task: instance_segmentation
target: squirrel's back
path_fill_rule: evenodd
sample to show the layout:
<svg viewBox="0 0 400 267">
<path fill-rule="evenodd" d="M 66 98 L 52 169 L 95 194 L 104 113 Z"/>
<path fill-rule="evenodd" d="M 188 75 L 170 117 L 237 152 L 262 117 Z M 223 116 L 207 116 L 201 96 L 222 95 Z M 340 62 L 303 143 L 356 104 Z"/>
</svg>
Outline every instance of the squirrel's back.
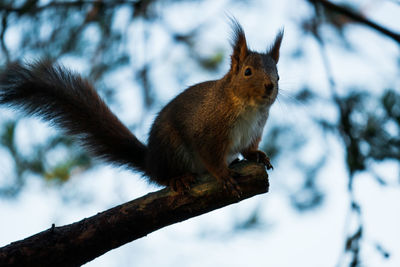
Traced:
<svg viewBox="0 0 400 267">
<path fill-rule="evenodd" d="M 216 102 L 214 89 L 216 85 L 217 81 L 208 81 L 191 86 L 183 91 L 171 101 L 160 111 L 153 124 L 150 131 L 147 145 L 149 152 L 147 155 L 147 159 L 148 166 L 152 162 L 163 162 L 166 164 L 159 164 L 150 170 L 150 175 L 160 183 L 164 185 L 171 175 L 178 176 L 188 172 L 193 173 L 204 173 L 206 169 L 201 162 L 196 153 L 196 146 L 193 139 L 203 138 L 200 135 L 204 130 L 203 126 L 205 122 L 205 118 L 209 122 L 212 118 L 213 114 L 210 113 Z"/>
</svg>

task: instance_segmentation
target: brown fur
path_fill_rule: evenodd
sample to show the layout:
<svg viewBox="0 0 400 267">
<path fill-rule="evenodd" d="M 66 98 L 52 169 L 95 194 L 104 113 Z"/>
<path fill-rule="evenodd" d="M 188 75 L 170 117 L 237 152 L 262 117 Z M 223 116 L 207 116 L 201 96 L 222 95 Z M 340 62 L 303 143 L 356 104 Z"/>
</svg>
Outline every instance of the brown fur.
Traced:
<svg viewBox="0 0 400 267">
<path fill-rule="evenodd" d="M 69 134 L 77 136 L 94 154 L 112 163 L 129 166 L 145 173 L 152 181 L 162 185 L 170 185 L 177 189 L 188 186 L 195 174 L 209 172 L 227 186 L 237 190 L 236 184 L 228 165 L 240 153 L 247 159 L 262 162 L 270 167 L 268 157 L 257 148 L 268 116 L 270 106 L 274 103 L 278 90 L 278 75 L 276 65 L 279 59 L 279 50 L 283 34 L 279 33 L 270 49 L 265 53 L 254 52 L 248 49 L 243 29 L 237 22 L 233 20 L 233 35 L 231 62 L 231 67 L 228 73 L 219 80 L 205 82 L 189 87 L 164 107 L 156 118 L 150 131 L 147 146 L 143 144 L 129 131 L 107 107 L 87 80 L 59 66 L 53 66 L 48 62 L 44 61 L 25 66 L 18 64 L 11 65 L 0 75 L 0 103 L 18 107 L 30 114 L 36 114 L 64 129 Z"/>
<path fill-rule="evenodd" d="M 273 45 L 265 54 L 254 52 L 248 49 L 244 32 L 238 23 L 234 22 L 233 52 L 231 58 L 231 67 L 228 73 L 220 80 L 201 83 L 188 88 L 168 104 L 160 113 L 154 123 L 149 136 L 147 163 L 149 167 L 153 162 L 166 161 L 166 165 L 160 164 L 163 168 L 152 170 L 151 177 L 157 177 L 157 183 L 168 184 L 171 176 L 188 173 L 194 173 L 209 172 L 221 181 L 231 183 L 231 174 L 227 166 L 240 152 L 244 157 L 252 160 L 256 158 L 270 166 L 268 158 L 264 153 L 258 150 L 258 145 L 261 139 L 262 131 L 268 117 L 269 109 L 275 100 L 278 92 L 278 77 L 276 65 L 279 59 L 279 49 L 283 34 L 279 33 Z M 251 68 L 252 74 L 248 76 L 244 75 L 246 68 Z M 179 149 L 171 145 L 179 143 Z M 168 131 L 162 132 L 166 127 L 168 124 Z M 171 170 L 164 169 L 172 166 Z M 165 142 L 165 138 L 170 140 Z"/>
</svg>

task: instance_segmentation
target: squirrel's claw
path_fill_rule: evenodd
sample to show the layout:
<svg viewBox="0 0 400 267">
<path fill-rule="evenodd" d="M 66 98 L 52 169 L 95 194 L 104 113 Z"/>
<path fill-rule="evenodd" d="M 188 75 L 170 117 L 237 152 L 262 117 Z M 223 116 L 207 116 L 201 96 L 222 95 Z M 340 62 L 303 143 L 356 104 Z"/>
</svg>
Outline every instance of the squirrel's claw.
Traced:
<svg viewBox="0 0 400 267">
<path fill-rule="evenodd" d="M 266 155 L 262 163 L 267 167 L 267 170 L 273 169 L 273 167 L 271 163 L 270 162 L 270 158 L 267 156 Z"/>
<path fill-rule="evenodd" d="M 240 176 L 240 174 L 230 170 L 229 174 L 231 175 L 227 176 L 220 180 L 222 182 L 224 190 L 230 191 L 231 192 L 238 198 L 240 198 L 242 195 L 242 191 L 235 178 L 236 177 Z"/>
<path fill-rule="evenodd" d="M 273 169 L 273 167 L 270 161 L 270 159 L 264 152 L 259 150 L 254 150 L 256 151 L 247 151 L 244 155 L 244 156 L 247 160 L 255 162 L 264 164 L 266 166 L 267 170 Z"/>
<path fill-rule="evenodd" d="M 169 182 L 169 185 L 172 190 L 181 194 L 183 194 L 187 192 L 191 189 L 191 185 L 195 180 L 194 175 L 192 174 L 188 174 L 184 175 L 172 178 Z"/>
</svg>

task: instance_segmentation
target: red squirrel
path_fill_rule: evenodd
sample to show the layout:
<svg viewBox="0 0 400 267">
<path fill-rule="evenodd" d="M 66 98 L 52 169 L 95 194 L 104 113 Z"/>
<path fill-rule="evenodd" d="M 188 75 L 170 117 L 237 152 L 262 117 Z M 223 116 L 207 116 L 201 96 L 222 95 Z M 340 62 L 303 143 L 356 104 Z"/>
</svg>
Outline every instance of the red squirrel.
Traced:
<svg viewBox="0 0 400 267">
<path fill-rule="evenodd" d="M 189 189 L 197 174 L 208 172 L 224 185 L 226 189 L 241 192 L 235 178 L 236 174 L 229 168 L 229 164 L 240 154 L 248 160 L 264 163 L 268 169 L 273 168 L 266 154 L 258 149 L 264 127 L 268 118 L 270 108 L 278 94 L 278 77 L 277 66 L 281 42 L 283 37 L 283 30 L 278 33 L 272 45 L 263 53 L 251 51 L 248 47 L 243 29 L 236 20 L 232 20 L 233 32 L 231 62 L 230 69 L 221 79 L 203 82 L 189 87 L 172 100 L 160 111 L 151 128 L 147 145 L 138 140 L 108 108 L 89 81 L 59 65 L 43 60 L 28 64 L 14 63 L 7 66 L 0 74 L 0 103 L 21 109 L 27 114 L 36 115 L 62 128 L 67 134 L 78 137 L 82 143 L 93 155 L 113 164 L 130 167 L 145 174 L 151 182 L 171 187 L 176 191 L 182 192 Z"/>
</svg>

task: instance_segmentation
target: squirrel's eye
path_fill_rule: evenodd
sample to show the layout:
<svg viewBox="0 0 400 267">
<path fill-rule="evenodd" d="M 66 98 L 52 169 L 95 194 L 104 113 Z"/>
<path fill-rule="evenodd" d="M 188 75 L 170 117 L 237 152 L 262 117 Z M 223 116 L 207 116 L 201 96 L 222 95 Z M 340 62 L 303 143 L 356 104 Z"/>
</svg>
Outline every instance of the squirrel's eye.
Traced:
<svg viewBox="0 0 400 267">
<path fill-rule="evenodd" d="M 246 76 L 250 76 L 252 73 L 251 68 L 246 68 L 244 74 Z"/>
</svg>

